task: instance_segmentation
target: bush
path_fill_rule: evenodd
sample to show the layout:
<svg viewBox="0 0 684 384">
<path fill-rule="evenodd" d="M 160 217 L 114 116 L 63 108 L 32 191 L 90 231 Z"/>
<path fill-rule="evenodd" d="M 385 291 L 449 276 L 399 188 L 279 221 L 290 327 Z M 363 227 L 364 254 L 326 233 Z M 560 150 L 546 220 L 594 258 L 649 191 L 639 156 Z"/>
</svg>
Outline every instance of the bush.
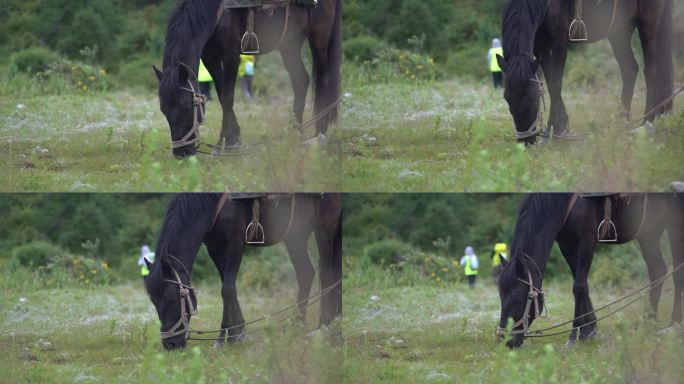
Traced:
<svg viewBox="0 0 684 384">
<path fill-rule="evenodd" d="M 131 60 L 121 66 L 117 75 L 117 83 L 122 85 L 134 87 L 142 87 L 149 90 L 156 90 L 158 86 L 158 82 L 151 66 L 155 65 L 157 60 L 145 57 Z"/>
<path fill-rule="evenodd" d="M 37 46 L 25 50 L 14 53 L 10 56 L 10 60 L 12 67 L 19 71 L 34 74 L 47 70 L 50 64 L 59 60 L 60 60 L 60 56 L 56 53 L 46 48 Z"/>
<path fill-rule="evenodd" d="M 385 266 L 396 264 L 407 258 L 412 251 L 412 247 L 409 245 L 398 240 L 392 239 L 386 239 L 367 246 L 364 250 L 364 256 L 370 263 Z"/>
<path fill-rule="evenodd" d="M 76 281 L 85 285 L 102 285 L 110 283 L 111 279 L 109 271 L 109 266 L 107 262 L 93 259 L 88 257 L 63 252 L 52 258 L 50 262 L 45 266 L 40 268 L 40 271 L 47 274 L 58 273 L 66 273 L 69 277 L 71 281 Z"/>
<path fill-rule="evenodd" d="M 349 60 L 359 62 L 369 61 L 375 58 L 377 53 L 386 49 L 389 48 L 387 43 L 374 37 L 365 35 L 349 39 L 343 45 L 345 60 Z"/>
<path fill-rule="evenodd" d="M 40 79 L 47 80 L 48 84 L 60 79 L 66 86 L 79 91 L 88 93 L 107 90 L 110 86 L 109 78 L 107 72 L 104 68 L 65 59 L 62 59 L 49 64 L 46 70 L 37 74 Z"/>
<path fill-rule="evenodd" d="M 62 249 L 50 243 L 42 241 L 37 241 L 15 247 L 12 251 L 12 261 L 9 263 L 14 267 L 22 266 L 31 267 L 36 267 L 45 266 L 54 258 L 63 253 Z"/>
</svg>

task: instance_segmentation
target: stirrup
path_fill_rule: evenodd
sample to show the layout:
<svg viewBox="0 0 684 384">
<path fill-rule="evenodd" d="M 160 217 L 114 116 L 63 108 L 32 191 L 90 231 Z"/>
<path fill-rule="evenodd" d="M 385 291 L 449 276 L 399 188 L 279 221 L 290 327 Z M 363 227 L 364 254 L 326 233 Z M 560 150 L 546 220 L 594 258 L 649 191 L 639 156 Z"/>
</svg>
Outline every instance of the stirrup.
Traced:
<svg viewBox="0 0 684 384">
<path fill-rule="evenodd" d="M 570 25 L 568 35 L 569 41 L 574 42 L 584 42 L 588 41 L 588 31 L 586 25 L 582 19 L 574 19 Z"/>
<path fill-rule="evenodd" d="M 246 229 L 245 234 L 245 240 L 246 244 L 250 245 L 259 244 L 265 244 L 265 233 L 263 228 L 261 224 L 257 222 L 251 222 Z M 261 240 L 253 240 L 249 238 L 249 233 L 253 226 L 257 226 L 254 234 L 256 238 Z"/>
<path fill-rule="evenodd" d="M 249 55 L 258 55 L 260 52 L 260 47 L 258 38 L 256 34 L 252 31 L 246 31 L 243 35 L 241 42 L 241 50 L 242 54 Z"/>
<path fill-rule="evenodd" d="M 597 238 L 599 243 L 614 243 L 618 241 L 617 230 L 612 220 L 608 219 L 604 219 L 599 225 L 597 231 Z M 601 230 L 605 224 L 609 226 L 608 230 L 607 235 L 611 236 L 611 229 L 614 236 L 613 238 L 605 239 L 601 239 Z"/>
</svg>

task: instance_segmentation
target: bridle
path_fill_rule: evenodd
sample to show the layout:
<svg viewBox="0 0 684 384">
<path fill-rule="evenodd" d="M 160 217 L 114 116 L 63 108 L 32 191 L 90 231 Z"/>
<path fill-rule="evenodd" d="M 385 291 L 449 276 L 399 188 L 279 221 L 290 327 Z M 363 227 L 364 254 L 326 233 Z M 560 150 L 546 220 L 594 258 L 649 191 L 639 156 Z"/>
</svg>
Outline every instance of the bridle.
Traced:
<svg viewBox="0 0 684 384">
<path fill-rule="evenodd" d="M 535 119 L 527 130 L 522 132 L 516 130 L 515 134 L 518 141 L 520 141 L 539 136 L 540 135 L 546 132 L 546 129 L 544 121 L 544 113 L 546 110 L 546 104 L 544 92 L 544 83 L 539 78 L 536 73 L 534 78 L 528 80 L 538 85 L 539 93 L 540 105 L 538 109 L 537 115 Z"/>
<path fill-rule="evenodd" d="M 171 140 L 172 149 L 180 148 L 196 144 L 200 142 L 200 133 L 199 129 L 205 122 L 206 105 L 207 101 L 206 97 L 194 88 L 192 80 L 198 81 L 197 74 L 188 66 L 182 62 L 179 64 L 184 67 L 193 78 L 187 78 L 188 87 L 180 87 L 180 89 L 191 93 L 193 101 L 193 124 L 191 129 L 179 140 L 175 141 Z"/>
<path fill-rule="evenodd" d="M 534 319 L 546 317 L 542 312 L 543 308 L 545 313 L 545 309 L 544 304 L 540 305 L 540 299 L 543 303 L 545 293 L 542 289 L 535 286 L 532 278 L 532 274 L 529 267 L 524 263 L 527 274 L 527 281 L 517 277 L 517 281 L 529 286 L 526 305 L 522 317 L 512 325 L 509 335 L 521 335 L 525 336 L 529 333 L 530 319 L 530 309 L 534 307 Z M 507 329 L 499 326 L 498 325 L 496 334 L 498 339 L 502 339 L 506 335 Z M 527 259 L 532 261 L 537 269 L 541 282 L 542 276 L 541 271 L 536 263 L 530 256 L 523 254 Z M 514 329 L 521 326 L 522 326 L 522 329 L 516 330 Z"/>
<path fill-rule="evenodd" d="M 179 286 L 180 305 L 181 309 L 180 317 L 178 320 L 169 330 L 160 332 L 162 341 L 179 335 L 185 335 L 186 340 L 189 336 L 190 332 L 189 322 L 191 317 L 197 314 L 197 310 L 193 303 L 193 296 L 196 301 L 196 296 L 193 288 L 190 283 L 186 284 L 182 282 L 179 274 L 173 266 L 167 260 L 176 280 L 165 279 L 165 281 Z M 180 264 L 189 278 L 191 276 L 187 269 L 182 262 L 170 254 L 168 254 L 168 257 Z"/>
</svg>

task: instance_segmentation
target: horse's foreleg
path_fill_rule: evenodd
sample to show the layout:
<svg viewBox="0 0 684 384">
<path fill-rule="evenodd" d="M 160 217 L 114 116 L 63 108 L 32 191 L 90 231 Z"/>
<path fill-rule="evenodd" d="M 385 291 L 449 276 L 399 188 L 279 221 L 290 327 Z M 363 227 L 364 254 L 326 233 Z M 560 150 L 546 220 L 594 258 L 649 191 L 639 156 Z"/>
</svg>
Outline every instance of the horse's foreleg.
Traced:
<svg viewBox="0 0 684 384">
<path fill-rule="evenodd" d="M 229 249 L 222 255 L 225 262 L 225 266 L 223 272 L 223 282 L 221 292 L 223 303 L 223 313 L 221 325 L 222 330 L 217 341 L 217 346 L 222 346 L 225 342 L 232 343 L 240 341 L 244 338 L 244 320 L 237 295 L 236 281 L 242 258 L 242 247 L 239 248 Z"/>
<path fill-rule="evenodd" d="M 289 73 L 294 94 L 294 100 L 293 107 L 295 120 L 297 124 L 301 125 L 303 121 L 303 116 L 308 88 L 310 83 L 310 78 L 307 72 L 301 56 L 301 50 L 304 40 L 303 37 L 296 40 L 298 41 L 288 41 L 280 51 L 281 56 L 286 69 Z"/>
<path fill-rule="evenodd" d="M 577 256 L 575 280 L 573 286 L 573 294 L 575 298 L 576 306 L 576 316 L 584 316 L 575 320 L 573 326 L 579 327 L 579 340 L 586 340 L 595 337 L 596 322 L 596 317 L 593 313 L 593 306 L 590 297 L 589 290 L 588 277 L 593 259 L 595 245 L 593 229 L 584 235 L 580 241 Z"/>
<path fill-rule="evenodd" d="M 548 55 L 542 63 L 544 73 L 548 86 L 550 98 L 550 111 L 548 123 L 549 128 L 553 127 L 555 135 L 562 135 L 568 131 L 569 121 L 568 115 L 562 97 L 563 77 L 567 56 L 567 42 L 563 41 L 555 44 L 552 48 L 553 55 Z"/>
<path fill-rule="evenodd" d="M 563 256 L 571 270 L 574 279 L 576 275 L 577 252 L 577 248 L 575 246 L 575 241 L 564 242 L 558 241 L 559 247 Z M 577 338 L 577 332 L 574 328 L 570 334 L 568 338 L 568 345 L 573 345 Z M 579 306 L 578 305 L 577 300 L 575 300 L 575 308 L 574 317 L 580 316 Z M 573 322 L 573 327 L 578 326 L 577 321 Z"/>
<path fill-rule="evenodd" d="M 623 108 L 623 112 L 626 120 L 630 121 L 631 110 L 631 106 L 633 98 L 635 85 L 638 74 L 639 67 L 634 55 L 631 44 L 631 37 L 635 28 L 633 25 L 629 25 L 616 31 L 614 35 L 609 39 L 615 56 L 617 60 L 621 73 L 622 81 L 622 93 L 621 97 Z"/>
<path fill-rule="evenodd" d="M 643 258 L 646 263 L 650 283 L 656 280 L 667 274 L 667 266 L 660 250 L 660 239 L 663 231 L 657 231 L 657 233 L 645 233 L 637 240 L 641 249 Z M 657 316 L 658 305 L 661 295 L 663 284 L 662 282 L 653 287 L 649 293 L 649 301 L 652 311 L 651 316 L 655 319 Z"/>
<path fill-rule="evenodd" d="M 313 266 L 310 260 L 307 248 L 308 240 L 310 236 L 310 232 L 290 236 L 285 242 L 290 259 L 294 267 L 298 284 L 298 291 L 297 300 L 300 320 L 304 322 L 308 303 L 307 301 L 313 281 L 315 273 Z"/>
</svg>

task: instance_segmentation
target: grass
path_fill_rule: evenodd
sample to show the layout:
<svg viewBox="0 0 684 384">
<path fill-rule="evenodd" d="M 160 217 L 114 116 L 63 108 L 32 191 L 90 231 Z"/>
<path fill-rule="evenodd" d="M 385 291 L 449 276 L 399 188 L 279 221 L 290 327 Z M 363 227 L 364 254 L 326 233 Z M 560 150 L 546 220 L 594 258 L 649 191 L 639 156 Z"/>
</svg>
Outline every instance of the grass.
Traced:
<svg viewBox="0 0 684 384">
<path fill-rule="evenodd" d="M 672 302 L 672 283 L 666 284 L 659 312 L 660 322 L 645 320 L 642 314 L 647 305 L 644 299 L 620 314 L 600 323 L 596 340 L 579 343 L 572 347 L 565 347 L 565 336 L 528 340 L 522 349 L 511 351 L 496 342 L 495 334 L 500 308 L 496 288 L 487 276 L 480 276 L 477 287 L 471 290 L 463 283 L 439 283 L 426 279 L 413 279 L 406 283 L 402 274 L 390 274 L 376 267 L 363 269 L 358 268 L 346 270 L 344 332 L 346 340 L 344 352 L 344 381 L 358 383 L 452 382 L 475 383 L 525 382 L 561 383 L 566 382 L 599 383 L 643 382 L 658 383 L 680 382 L 684 370 L 679 361 L 684 348 L 682 330 L 677 329 L 665 334 L 657 334 L 657 330 L 666 325 Z M 572 318 L 574 308 L 571 281 L 562 279 L 546 282 L 548 318 L 534 323 L 533 329 Z M 598 287 L 590 281 L 594 306 L 612 301 L 647 281 L 633 282 L 633 287 Z"/>
<path fill-rule="evenodd" d="M 458 80 L 410 83 L 398 81 L 382 84 L 357 81 L 346 89 L 352 96 L 347 100 L 344 116 L 344 137 L 366 135 L 355 142 L 343 144 L 345 190 L 353 192 L 370 191 L 420 192 L 451 191 L 515 191 L 624 190 L 663 191 L 672 181 L 684 179 L 680 156 L 684 151 L 684 108 L 681 97 L 676 100 L 674 113 L 656 123 L 656 131 L 652 135 L 627 133 L 619 116 L 619 89 L 616 85 L 596 88 L 565 86 L 564 98 L 570 117 L 571 130 L 590 135 L 585 141 L 575 142 L 554 141 L 548 145 L 525 148 L 514 142 L 512 119 L 500 91 L 493 90 L 489 84 Z M 641 91 L 635 99 L 634 113 L 643 110 L 644 97 Z"/>
<path fill-rule="evenodd" d="M 332 143 L 326 146 L 299 144 L 314 134 L 310 128 L 304 138 L 290 128 L 292 95 L 289 88 L 276 92 L 283 97 L 257 99 L 256 103 L 247 103 L 238 96 L 235 109 L 242 126 L 242 141 L 247 144 L 277 137 L 283 138 L 257 147 L 257 153 L 238 157 L 212 157 L 204 155 L 183 161 L 176 161 L 171 154 L 169 127 L 162 113 L 154 91 L 127 90 L 93 93 L 81 93 L 66 89 L 63 94 L 43 93 L 40 81 L 20 75 L 5 77 L 0 88 L 0 152 L 5 166 L 0 181 L 0 191 L 101 192 L 226 191 L 323 191 L 340 190 L 335 129 L 327 136 Z M 220 104 L 213 102 L 208 105 L 208 122 L 201 130 L 204 140 L 212 144 L 218 140 L 221 122 Z M 305 116 L 310 116 L 312 108 L 309 104 Z"/>
<path fill-rule="evenodd" d="M 0 348 L 3 352 L 0 360 L 1 382 L 80 383 L 103 382 L 119 383 L 156 382 L 208 383 L 217 382 L 242 383 L 305 383 L 340 382 L 340 350 L 331 339 L 319 336 L 302 337 L 302 328 L 295 325 L 284 329 L 273 327 L 241 344 L 214 349 L 211 342 L 190 341 L 186 350 L 166 353 L 160 345 L 157 315 L 140 282 L 89 288 L 76 285 L 63 288 L 41 288 L 39 283 L 10 284 L 5 281 L 6 288 L 0 297 Z M 240 299 L 245 319 L 250 320 L 275 311 L 294 301 L 296 285 L 293 280 L 292 284 L 265 289 L 240 288 Z M 195 329 L 213 329 L 219 326 L 222 307 L 218 283 L 209 282 L 198 286 L 199 314 L 191 320 Z M 308 327 L 316 323 L 318 305 L 313 305 L 308 312 Z"/>
</svg>

